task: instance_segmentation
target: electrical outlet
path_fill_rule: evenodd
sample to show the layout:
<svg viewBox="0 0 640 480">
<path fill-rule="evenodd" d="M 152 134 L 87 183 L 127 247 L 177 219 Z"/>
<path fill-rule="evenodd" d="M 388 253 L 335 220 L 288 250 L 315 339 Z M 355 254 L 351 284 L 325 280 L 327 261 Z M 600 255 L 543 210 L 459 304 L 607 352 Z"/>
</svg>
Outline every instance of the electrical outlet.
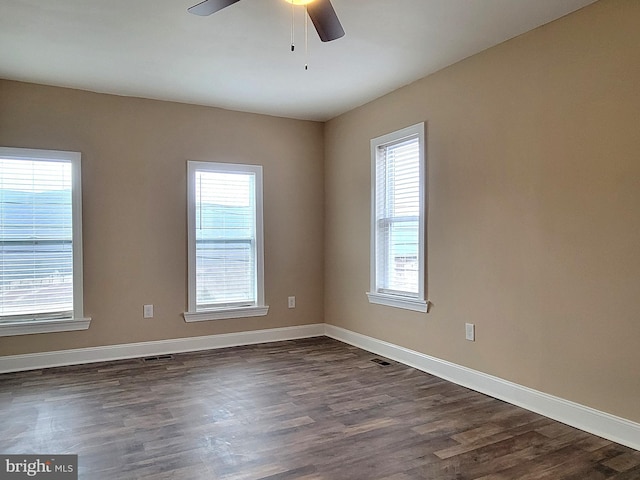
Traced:
<svg viewBox="0 0 640 480">
<path fill-rule="evenodd" d="M 470 323 L 466 323 L 465 326 L 465 336 L 466 340 L 473 341 L 475 341 L 475 325 Z"/>
<path fill-rule="evenodd" d="M 288 308 L 290 308 L 291 309 L 296 307 L 296 297 L 294 296 L 289 296 L 288 299 Z"/>
<path fill-rule="evenodd" d="M 154 306 L 152 305 L 144 305 L 143 308 L 143 318 L 153 318 L 154 316 Z"/>
</svg>

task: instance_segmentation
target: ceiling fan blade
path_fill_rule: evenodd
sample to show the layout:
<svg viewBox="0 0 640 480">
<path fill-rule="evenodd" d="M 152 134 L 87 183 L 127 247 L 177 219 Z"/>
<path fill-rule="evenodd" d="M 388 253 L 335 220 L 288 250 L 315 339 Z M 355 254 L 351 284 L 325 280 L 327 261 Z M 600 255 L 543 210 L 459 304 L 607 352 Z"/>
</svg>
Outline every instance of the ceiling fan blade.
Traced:
<svg viewBox="0 0 640 480">
<path fill-rule="evenodd" d="M 239 1 L 240 0 L 206 0 L 187 9 L 189 13 L 201 16 L 206 16 L 210 15 L 214 13 Z"/>
<path fill-rule="evenodd" d="M 323 42 L 328 42 L 339 38 L 345 35 L 345 32 L 330 1 L 331 0 L 316 0 L 307 5 L 307 11 L 317 31 L 320 38 Z"/>
</svg>

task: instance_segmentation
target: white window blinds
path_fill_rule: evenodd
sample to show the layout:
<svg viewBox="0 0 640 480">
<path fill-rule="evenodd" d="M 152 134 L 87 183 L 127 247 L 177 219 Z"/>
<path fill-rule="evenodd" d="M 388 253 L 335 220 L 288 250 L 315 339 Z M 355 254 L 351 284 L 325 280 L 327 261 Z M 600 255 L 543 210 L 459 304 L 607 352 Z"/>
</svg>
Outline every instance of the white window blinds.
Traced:
<svg viewBox="0 0 640 480">
<path fill-rule="evenodd" d="M 72 317 L 74 308 L 73 273 L 72 161 L 59 160 L 12 159 L 0 157 L 0 319 L 21 319 Z"/>
<path fill-rule="evenodd" d="M 190 217 L 189 236 L 190 259 L 189 312 L 201 312 L 224 309 L 257 306 L 264 302 L 263 276 L 262 229 L 262 168 L 254 165 L 241 165 L 207 162 L 189 162 Z"/>
<path fill-rule="evenodd" d="M 195 170 L 195 217 L 196 297 L 197 311 L 224 306 L 251 305 L 257 303 L 256 254 L 256 181 L 255 174 L 251 172 L 236 172 L 205 170 Z"/>
<path fill-rule="evenodd" d="M 419 295 L 420 223 L 420 164 L 419 160 L 420 148 L 418 136 L 414 136 L 389 144 L 377 146 L 376 182 L 375 229 L 376 240 L 375 245 L 377 292 L 393 293 L 416 297 Z"/>
<path fill-rule="evenodd" d="M 371 140 L 372 177 L 371 218 L 371 269 L 370 290 L 367 295 L 371 303 L 421 312 L 428 312 L 428 303 L 426 296 L 426 216 L 427 206 L 426 197 L 425 123 L 420 123 Z"/>
</svg>

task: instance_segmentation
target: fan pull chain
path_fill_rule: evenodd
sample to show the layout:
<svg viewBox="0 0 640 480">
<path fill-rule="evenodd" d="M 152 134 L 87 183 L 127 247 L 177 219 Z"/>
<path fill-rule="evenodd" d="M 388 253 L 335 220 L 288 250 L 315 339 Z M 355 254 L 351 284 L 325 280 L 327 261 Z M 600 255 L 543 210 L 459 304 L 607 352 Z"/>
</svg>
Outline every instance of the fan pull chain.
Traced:
<svg viewBox="0 0 640 480">
<path fill-rule="evenodd" d="M 308 48 L 308 19 L 309 19 L 307 6 L 305 3 L 305 70 L 308 70 L 308 61 L 309 57 Z"/>
<path fill-rule="evenodd" d="M 295 48 L 295 44 L 294 40 L 295 36 L 295 6 L 292 2 L 291 5 L 291 51 L 294 52 Z"/>
<path fill-rule="evenodd" d="M 309 18 L 307 6 L 305 4 L 305 15 L 304 32 L 305 54 L 305 63 L 304 67 L 305 71 L 308 70 L 309 55 L 308 34 L 308 26 Z M 295 52 L 295 4 L 291 2 L 291 52 Z"/>
</svg>

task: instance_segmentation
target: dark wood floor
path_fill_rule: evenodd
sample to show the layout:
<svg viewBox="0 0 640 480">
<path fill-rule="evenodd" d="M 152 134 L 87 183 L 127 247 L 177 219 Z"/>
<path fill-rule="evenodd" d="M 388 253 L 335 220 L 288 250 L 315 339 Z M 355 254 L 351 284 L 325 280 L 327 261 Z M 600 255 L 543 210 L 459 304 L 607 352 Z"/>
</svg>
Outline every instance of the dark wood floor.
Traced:
<svg viewBox="0 0 640 480">
<path fill-rule="evenodd" d="M 132 360 L 0 375 L 0 453 L 78 454 L 80 479 L 189 479 L 406 480 L 410 479 L 485 480 L 529 479 L 640 480 L 640 453 L 394 362 L 385 367 L 371 361 L 375 355 L 323 337 L 310 339 L 176 355 L 173 359 L 152 361 Z"/>
</svg>

